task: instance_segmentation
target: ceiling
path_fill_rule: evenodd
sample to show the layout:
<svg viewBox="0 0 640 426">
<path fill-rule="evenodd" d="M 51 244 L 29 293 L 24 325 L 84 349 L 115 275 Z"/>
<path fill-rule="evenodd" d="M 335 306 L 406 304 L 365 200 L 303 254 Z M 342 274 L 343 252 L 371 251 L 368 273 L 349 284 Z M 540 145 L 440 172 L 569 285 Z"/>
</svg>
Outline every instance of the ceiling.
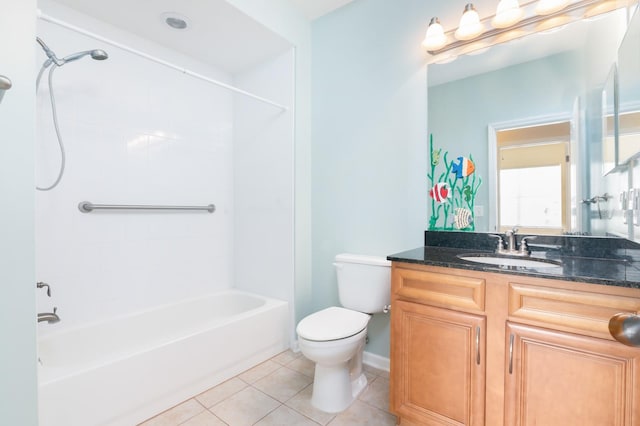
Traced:
<svg viewBox="0 0 640 426">
<path fill-rule="evenodd" d="M 76 0 L 39 0 L 39 6 L 46 15 L 48 11 L 47 4 L 65 6 L 149 40 L 195 58 L 231 73 L 237 73 L 245 70 L 291 48 L 290 43 L 223 0 L 120 0 L 98 1 Z M 311 20 L 330 12 L 353 0 L 288 0 L 307 19 Z M 188 18 L 190 26 L 185 30 L 175 30 L 165 24 L 162 13 L 173 12 Z"/>
<path fill-rule="evenodd" d="M 308 19 L 311 20 L 315 19 L 332 11 L 354 1 L 355 0 L 287 0 L 295 7 L 300 10 L 303 15 Z"/>
</svg>

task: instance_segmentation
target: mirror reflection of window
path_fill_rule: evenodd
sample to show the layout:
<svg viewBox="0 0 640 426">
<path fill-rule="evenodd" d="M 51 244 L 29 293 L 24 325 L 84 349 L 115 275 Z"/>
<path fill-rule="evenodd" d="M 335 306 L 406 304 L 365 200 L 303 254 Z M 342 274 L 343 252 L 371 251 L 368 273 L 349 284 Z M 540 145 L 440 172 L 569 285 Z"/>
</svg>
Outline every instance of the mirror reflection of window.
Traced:
<svg viewBox="0 0 640 426">
<path fill-rule="evenodd" d="M 632 112 L 620 113 L 619 118 L 619 153 L 620 161 L 622 164 L 640 152 L 640 112 L 636 111 Z"/>
<path fill-rule="evenodd" d="M 517 226 L 521 232 L 543 234 L 561 234 L 569 229 L 570 211 L 568 199 L 570 191 L 569 154 L 570 122 L 562 122 L 511 129 L 500 130 L 496 132 L 498 160 L 498 222 L 501 232 Z"/>
</svg>

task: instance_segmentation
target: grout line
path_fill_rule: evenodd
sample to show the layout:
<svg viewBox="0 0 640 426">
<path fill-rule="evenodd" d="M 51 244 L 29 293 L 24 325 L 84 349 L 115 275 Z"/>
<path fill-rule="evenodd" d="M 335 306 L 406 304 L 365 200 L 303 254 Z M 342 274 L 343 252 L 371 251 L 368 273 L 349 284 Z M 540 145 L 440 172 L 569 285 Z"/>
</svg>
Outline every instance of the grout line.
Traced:
<svg viewBox="0 0 640 426">
<path fill-rule="evenodd" d="M 152 418 L 159 417 L 177 406 L 187 402 L 192 398 L 204 410 L 179 424 L 182 425 L 190 420 L 206 411 L 215 417 L 219 421 L 228 426 L 229 425 L 215 414 L 212 409 L 242 391 L 250 387 L 278 403 L 278 405 L 268 412 L 254 423 L 255 424 L 261 421 L 275 411 L 283 407 L 294 412 L 315 424 L 323 426 L 321 422 L 316 420 L 308 415 L 287 404 L 290 401 L 313 385 L 313 381 L 283 402 L 254 386 L 254 384 L 263 379 L 274 374 L 283 368 L 307 377 L 313 378 L 298 370 L 289 366 L 293 362 L 303 357 L 301 356 L 296 357 L 285 363 L 272 360 L 279 354 L 264 362 L 272 361 L 279 367 L 259 379 L 251 383 L 239 377 L 243 372 L 227 380 L 238 379 L 247 386 L 235 392 L 230 394 L 210 407 L 207 407 L 197 399 L 198 394 L 158 414 Z M 369 380 L 367 386 L 354 402 L 358 401 L 366 405 L 370 409 L 374 409 L 385 414 L 394 415 L 389 411 L 378 407 L 362 399 L 361 398 L 378 378 L 381 378 L 388 382 L 387 372 L 378 368 L 369 366 L 365 366 L 364 371 L 371 376 L 371 380 Z M 339 416 L 340 413 L 336 413 L 327 421 L 326 426 L 331 426 Z M 204 393 L 218 386 L 222 385 L 225 381 L 203 392 Z"/>
</svg>

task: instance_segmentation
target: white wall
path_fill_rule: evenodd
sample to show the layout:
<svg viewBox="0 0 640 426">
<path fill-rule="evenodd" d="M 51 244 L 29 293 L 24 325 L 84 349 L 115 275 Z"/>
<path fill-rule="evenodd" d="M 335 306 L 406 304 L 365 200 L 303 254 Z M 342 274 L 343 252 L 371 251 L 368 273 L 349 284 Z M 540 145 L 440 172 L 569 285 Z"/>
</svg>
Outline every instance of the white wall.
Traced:
<svg viewBox="0 0 640 426">
<path fill-rule="evenodd" d="M 289 107 L 286 111 L 237 95 L 235 99 L 234 126 L 235 130 L 234 147 L 234 266 L 235 285 L 240 289 L 288 301 L 292 314 L 294 298 L 294 184 L 294 142 L 293 138 L 294 102 L 294 51 L 292 50 L 247 72 L 235 76 L 234 80 L 237 86 L 261 95 Z"/>
<path fill-rule="evenodd" d="M 260 22 L 292 43 L 295 48 L 295 115 L 294 119 L 295 147 L 295 214 L 295 304 L 296 318 L 299 320 L 313 310 L 314 303 L 313 298 L 311 254 L 311 91 L 311 23 L 295 9 L 288 0 L 227 0 L 248 15 Z"/>
</svg>

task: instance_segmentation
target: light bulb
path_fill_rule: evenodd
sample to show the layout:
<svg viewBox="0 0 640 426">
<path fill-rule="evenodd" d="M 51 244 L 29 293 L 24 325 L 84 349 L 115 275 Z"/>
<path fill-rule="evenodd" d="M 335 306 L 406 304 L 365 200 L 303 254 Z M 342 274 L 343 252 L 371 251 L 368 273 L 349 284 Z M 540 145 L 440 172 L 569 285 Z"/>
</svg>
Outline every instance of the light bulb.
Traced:
<svg viewBox="0 0 640 426">
<path fill-rule="evenodd" d="M 428 27 L 425 38 L 422 44 L 428 51 L 435 51 L 440 49 L 447 44 L 447 38 L 444 33 L 444 30 L 437 17 L 431 18 L 431 20 Z"/>
<path fill-rule="evenodd" d="M 536 14 L 541 15 L 547 15 L 562 10 L 569 2 L 569 0 L 540 0 L 537 5 L 535 10 Z"/>
<path fill-rule="evenodd" d="M 479 35 L 484 31 L 484 27 L 480 22 L 479 16 L 472 3 L 468 3 L 465 7 L 463 15 L 462 15 L 458 29 L 453 33 L 458 40 L 469 40 Z"/>
<path fill-rule="evenodd" d="M 515 24 L 521 20 L 525 12 L 521 9 L 517 0 L 502 0 L 498 3 L 496 14 L 492 20 L 492 26 L 495 28 L 505 28 Z"/>
</svg>

